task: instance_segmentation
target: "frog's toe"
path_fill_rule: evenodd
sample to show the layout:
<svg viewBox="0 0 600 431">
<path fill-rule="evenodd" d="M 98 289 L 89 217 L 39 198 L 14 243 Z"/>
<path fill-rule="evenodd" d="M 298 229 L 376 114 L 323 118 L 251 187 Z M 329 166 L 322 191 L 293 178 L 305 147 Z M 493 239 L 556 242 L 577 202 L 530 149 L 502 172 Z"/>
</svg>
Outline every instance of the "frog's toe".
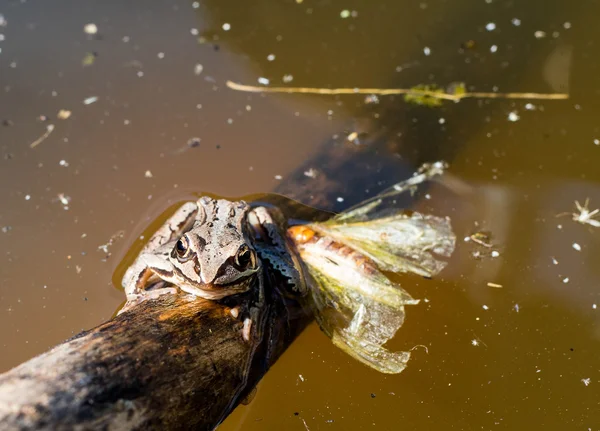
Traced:
<svg viewBox="0 0 600 431">
<path fill-rule="evenodd" d="M 244 321 L 243 325 L 242 334 L 243 339 L 248 342 L 250 341 L 252 325 L 252 319 L 247 317 Z"/>
</svg>

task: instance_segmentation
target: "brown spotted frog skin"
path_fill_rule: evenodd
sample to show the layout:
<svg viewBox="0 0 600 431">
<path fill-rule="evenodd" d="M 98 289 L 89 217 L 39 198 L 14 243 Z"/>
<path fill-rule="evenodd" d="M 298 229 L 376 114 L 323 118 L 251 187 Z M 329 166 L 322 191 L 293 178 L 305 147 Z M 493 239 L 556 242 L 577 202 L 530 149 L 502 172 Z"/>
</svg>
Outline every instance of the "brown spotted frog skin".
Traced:
<svg viewBox="0 0 600 431">
<path fill-rule="evenodd" d="M 122 283 L 129 303 L 134 303 L 143 298 L 154 297 L 167 293 L 176 293 L 178 289 L 189 294 L 211 300 L 217 300 L 245 292 L 258 284 L 259 299 L 255 307 L 260 307 L 264 293 L 264 274 L 260 271 L 267 271 L 289 294 L 302 295 L 305 291 L 301 265 L 285 234 L 285 220 L 280 211 L 275 208 L 260 206 L 252 207 L 245 202 L 203 197 L 197 201 L 185 203 L 155 232 L 123 277 Z M 249 333 L 251 322 L 244 321 L 244 331 Z M 238 317 L 239 309 L 233 309 L 231 314 Z"/>
</svg>

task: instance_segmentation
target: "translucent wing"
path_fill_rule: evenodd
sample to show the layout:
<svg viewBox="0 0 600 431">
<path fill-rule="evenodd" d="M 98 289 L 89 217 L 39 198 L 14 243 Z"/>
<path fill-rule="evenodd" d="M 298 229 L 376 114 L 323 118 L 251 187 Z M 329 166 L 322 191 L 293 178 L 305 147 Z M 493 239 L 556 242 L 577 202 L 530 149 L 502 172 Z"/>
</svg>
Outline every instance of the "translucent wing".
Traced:
<svg viewBox="0 0 600 431">
<path fill-rule="evenodd" d="M 381 271 L 398 272 L 412 272 L 429 278 L 442 270 L 447 263 L 437 257 L 449 257 L 454 249 L 456 239 L 448 219 L 414 212 L 401 212 L 389 205 L 395 203 L 397 196 L 406 191 L 414 191 L 417 186 L 427 180 L 442 173 L 446 165 L 441 162 L 425 165 L 411 178 L 394 186 L 380 194 L 322 223 L 315 223 L 302 227 L 291 227 L 289 232 L 314 282 L 311 291 L 316 319 L 321 327 L 332 339 L 334 344 L 359 361 L 383 373 L 399 373 L 404 369 L 410 357 L 410 352 L 392 352 L 382 346 L 392 338 L 403 323 L 405 314 L 404 305 L 418 303 L 400 285 L 389 280 Z"/>
<path fill-rule="evenodd" d="M 404 321 L 404 305 L 419 303 L 398 285 L 393 283 L 375 268 L 368 265 L 358 266 L 352 256 L 328 247 L 326 237 L 318 241 L 299 245 L 299 252 L 316 284 L 311 290 L 316 319 L 324 332 L 330 336 L 335 344 L 354 358 L 383 373 L 399 373 L 404 369 L 410 356 L 409 352 L 391 352 L 382 346 L 393 337 Z"/>
<path fill-rule="evenodd" d="M 409 214 L 399 214 L 394 216 L 362 222 L 348 223 L 327 223 L 310 225 L 313 229 L 342 243 L 362 253 L 378 264 L 381 270 L 393 272 L 412 272 L 426 277 L 430 277 L 440 272 L 447 264 L 435 256 L 449 257 L 455 248 L 455 236 L 452 231 L 449 219 L 415 213 Z"/>
</svg>

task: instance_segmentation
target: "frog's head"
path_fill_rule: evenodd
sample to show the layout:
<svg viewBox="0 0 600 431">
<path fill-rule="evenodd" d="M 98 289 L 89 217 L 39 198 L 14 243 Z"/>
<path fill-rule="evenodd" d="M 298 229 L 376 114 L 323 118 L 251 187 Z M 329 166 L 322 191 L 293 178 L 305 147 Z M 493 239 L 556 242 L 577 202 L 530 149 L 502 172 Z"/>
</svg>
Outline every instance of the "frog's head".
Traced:
<svg viewBox="0 0 600 431">
<path fill-rule="evenodd" d="M 198 202 L 198 212 L 194 226 L 176 242 L 169 257 L 175 271 L 181 279 L 180 289 L 196 294 L 198 289 L 210 296 L 217 298 L 248 290 L 252 277 L 259 269 L 257 256 L 249 241 L 246 217 L 250 207 L 245 201 L 234 202 L 203 197 Z"/>
</svg>

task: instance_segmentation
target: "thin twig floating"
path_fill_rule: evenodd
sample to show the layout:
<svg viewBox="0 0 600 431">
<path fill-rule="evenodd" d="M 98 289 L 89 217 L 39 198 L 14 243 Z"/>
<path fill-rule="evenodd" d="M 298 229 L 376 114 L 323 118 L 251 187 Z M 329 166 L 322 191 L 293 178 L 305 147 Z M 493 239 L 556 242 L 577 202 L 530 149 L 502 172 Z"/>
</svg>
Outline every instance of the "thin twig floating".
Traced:
<svg viewBox="0 0 600 431">
<path fill-rule="evenodd" d="M 34 148 L 38 145 L 42 143 L 45 139 L 47 139 L 49 135 L 53 132 L 55 126 L 53 124 L 49 124 L 46 128 L 46 132 L 36 140 L 30 144 L 30 148 Z"/>
<path fill-rule="evenodd" d="M 332 89 L 322 88 L 300 87 L 274 87 L 254 86 L 238 84 L 231 81 L 227 81 L 226 85 L 231 89 L 239 91 L 261 93 L 294 93 L 313 94 L 332 95 L 355 94 L 396 95 L 401 94 L 435 98 L 452 101 L 459 101 L 465 98 L 525 99 L 548 100 L 563 100 L 569 98 L 569 94 L 563 93 L 506 93 L 484 92 L 463 92 L 455 94 L 449 94 L 444 92 L 427 90 L 411 89 L 351 88 L 336 88 Z"/>
</svg>

